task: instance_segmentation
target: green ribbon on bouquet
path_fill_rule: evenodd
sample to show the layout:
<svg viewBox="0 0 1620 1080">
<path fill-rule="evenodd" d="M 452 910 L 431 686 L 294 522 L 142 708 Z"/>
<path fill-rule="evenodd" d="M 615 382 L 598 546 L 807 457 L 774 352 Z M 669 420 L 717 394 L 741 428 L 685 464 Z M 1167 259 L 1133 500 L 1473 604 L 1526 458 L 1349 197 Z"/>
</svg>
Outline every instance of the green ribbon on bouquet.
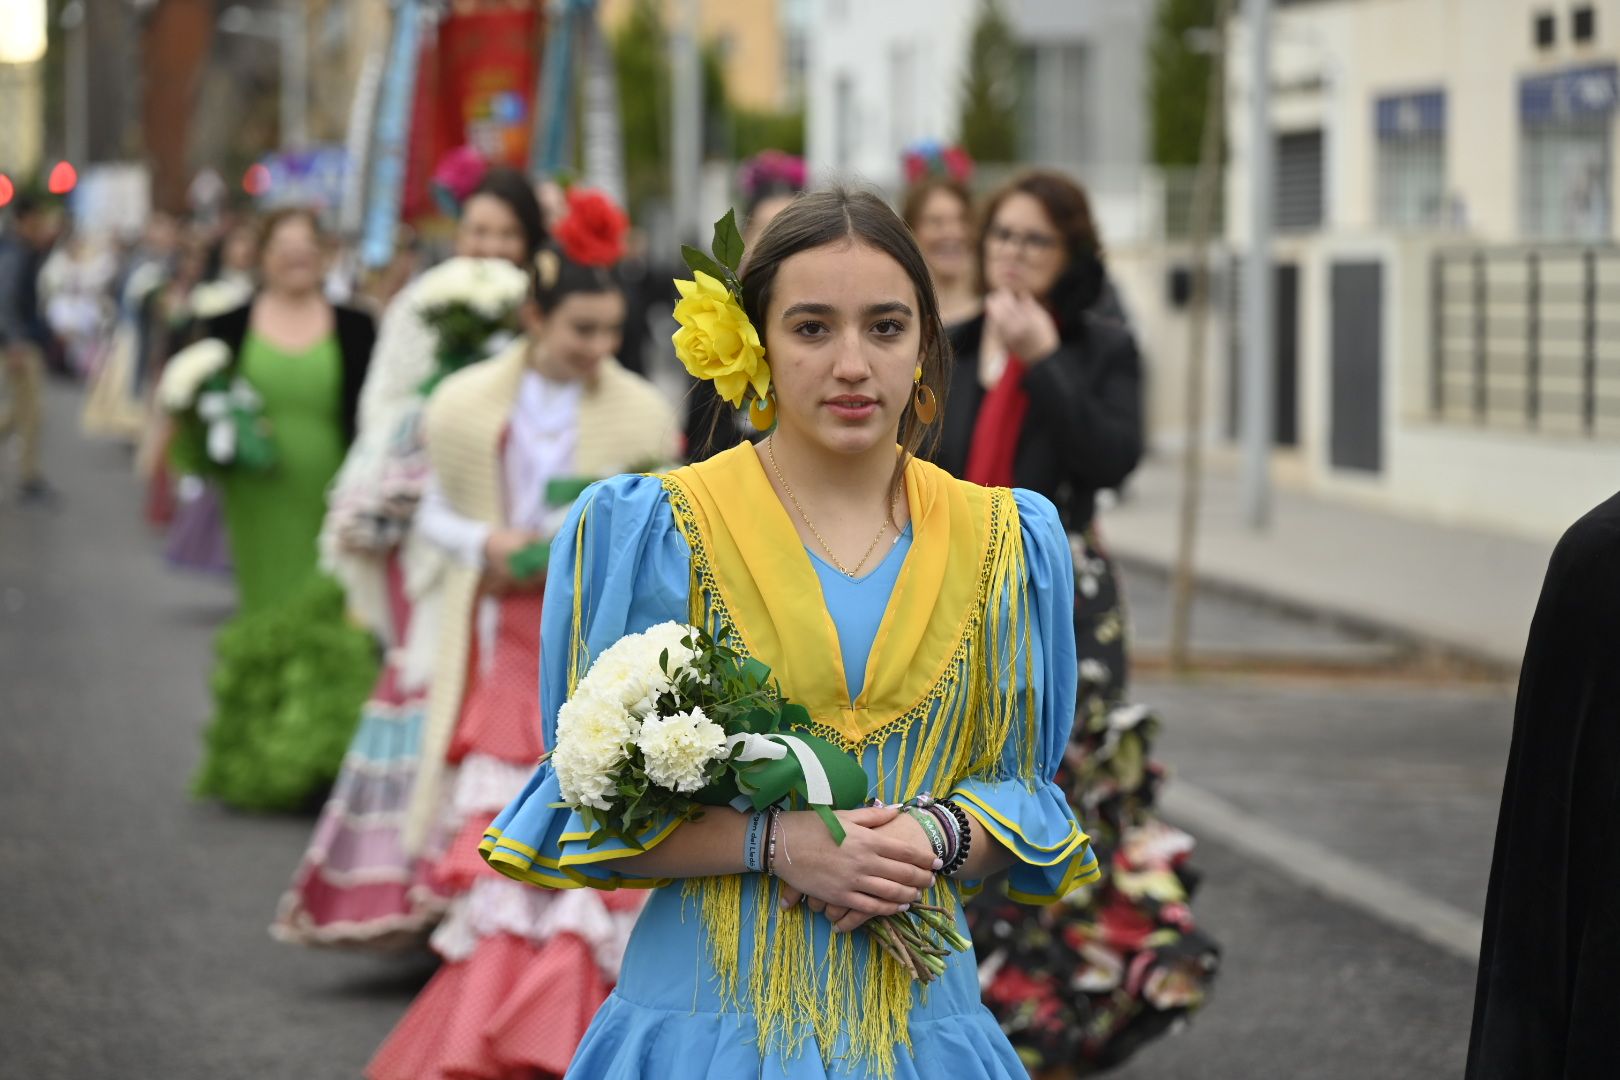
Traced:
<svg viewBox="0 0 1620 1080">
<path fill-rule="evenodd" d="M 858 808 L 867 802 L 869 779 L 859 762 L 836 744 L 808 732 L 812 720 L 808 711 L 798 704 L 781 703 L 775 709 L 762 706 L 743 716 L 739 730 L 727 737 L 733 765 L 723 776 L 697 794 L 696 800 L 707 805 L 730 805 L 739 810 L 763 810 L 793 797 L 819 815 L 837 844 L 842 844 L 847 833 L 833 811 Z M 741 661 L 746 673 L 765 686 L 771 670 L 755 659 Z"/>
</svg>

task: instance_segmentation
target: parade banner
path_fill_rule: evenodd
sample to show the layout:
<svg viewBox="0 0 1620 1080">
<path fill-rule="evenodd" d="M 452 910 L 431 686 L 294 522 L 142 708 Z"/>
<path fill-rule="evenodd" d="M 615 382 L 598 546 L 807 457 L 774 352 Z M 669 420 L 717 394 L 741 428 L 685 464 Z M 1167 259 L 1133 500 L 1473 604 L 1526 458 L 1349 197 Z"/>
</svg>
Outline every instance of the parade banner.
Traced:
<svg viewBox="0 0 1620 1080">
<path fill-rule="evenodd" d="M 534 5 L 454 12 L 440 24 L 436 40 L 424 44 L 419 59 L 421 75 L 417 82 L 405 207 L 408 218 L 436 212 L 428 182 L 438 162 L 455 147 L 471 146 L 489 162 L 523 168 L 527 163 L 533 120 L 533 91 L 539 66 L 541 19 Z"/>
<path fill-rule="evenodd" d="M 399 218 L 406 173 L 410 112 L 417 72 L 416 60 L 424 15 L 417 0 L 398 0 L 387 66 L 382 79 L 381 96 L 369 170 L 368 194 L 365 207 L 361 257 L 364 264 L 373 267 L 385 265 L 393 254 L 394 234 Z"/>
</svg>

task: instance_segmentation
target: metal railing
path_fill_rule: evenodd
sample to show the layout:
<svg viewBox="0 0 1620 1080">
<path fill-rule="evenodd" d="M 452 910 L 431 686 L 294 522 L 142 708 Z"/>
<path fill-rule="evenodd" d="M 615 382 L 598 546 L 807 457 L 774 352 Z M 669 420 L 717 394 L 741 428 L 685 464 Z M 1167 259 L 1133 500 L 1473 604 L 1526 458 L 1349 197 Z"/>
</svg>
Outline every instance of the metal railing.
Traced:
<svg viewBox="0 0 1620 1080">
<path fill-rule="evenodd" d="M 1620 246 L 1514 246 L 1440 250 L 1431 259 L 1430 417 L 1441 422 L 1590 437 L 1620 438 Z"/>
</svg>

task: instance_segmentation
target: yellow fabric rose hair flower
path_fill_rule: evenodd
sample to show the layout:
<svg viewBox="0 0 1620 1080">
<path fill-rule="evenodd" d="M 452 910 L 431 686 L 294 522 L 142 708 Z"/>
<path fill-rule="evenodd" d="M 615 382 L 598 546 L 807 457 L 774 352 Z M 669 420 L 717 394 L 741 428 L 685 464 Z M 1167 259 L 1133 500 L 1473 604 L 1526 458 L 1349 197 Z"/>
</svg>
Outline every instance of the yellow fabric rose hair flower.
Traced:
<svg viewBox="0 0 1620 1080">
<path fill-rule="evenodd" d="M 749 319 L 740 300 L 741 288 L 736 272 L 743 256 L 743 243 L 731 210 L 715 226 L 713 257 L 687 245 L 682 248 L 684 259 L 694 274 L 693 280 L 674 280 L 681 297 L 673 311 L 680 328 L 671 336 L 677 356 L 692 377 L 713 382 L 718 395 L 739 409 L 752 390 L 754 401 L 765 402 L 770 392 L 770 371 L 759 334 Z"/>
<path fill-rule="evenodd" d="M 740 304 L 721 281 L 702 271 L 695 271 L 695 281 L 679 280 L 674 282 L 682 297 L 673 313 L 680 327 L 672 337 L 677 356 L 691 376 L 713 382 L 718 395 L 739 409 L 750 386 L 761 400 L 769 392 L 770 372 L 759 337 Z"/>
</svg>

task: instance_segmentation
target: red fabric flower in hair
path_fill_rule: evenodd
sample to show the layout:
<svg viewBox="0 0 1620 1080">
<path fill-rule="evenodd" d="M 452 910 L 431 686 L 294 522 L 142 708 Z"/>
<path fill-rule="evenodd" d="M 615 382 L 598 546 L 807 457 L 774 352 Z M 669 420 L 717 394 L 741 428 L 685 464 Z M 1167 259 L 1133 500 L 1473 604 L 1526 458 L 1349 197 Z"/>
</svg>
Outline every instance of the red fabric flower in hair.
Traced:
<svg viewBox="0 0 1620 1080">
<path fill-rule="evenodd" d="M 568 212 L 552 231 L 564 255 L 573 262 L 586 266 L 610 267 L 616 264 L 624 255 L 624 237 L 629 224 L 627 216 L 605 193 L 594 189 L 572 188 L 567 193 Z"/>
</svg>

